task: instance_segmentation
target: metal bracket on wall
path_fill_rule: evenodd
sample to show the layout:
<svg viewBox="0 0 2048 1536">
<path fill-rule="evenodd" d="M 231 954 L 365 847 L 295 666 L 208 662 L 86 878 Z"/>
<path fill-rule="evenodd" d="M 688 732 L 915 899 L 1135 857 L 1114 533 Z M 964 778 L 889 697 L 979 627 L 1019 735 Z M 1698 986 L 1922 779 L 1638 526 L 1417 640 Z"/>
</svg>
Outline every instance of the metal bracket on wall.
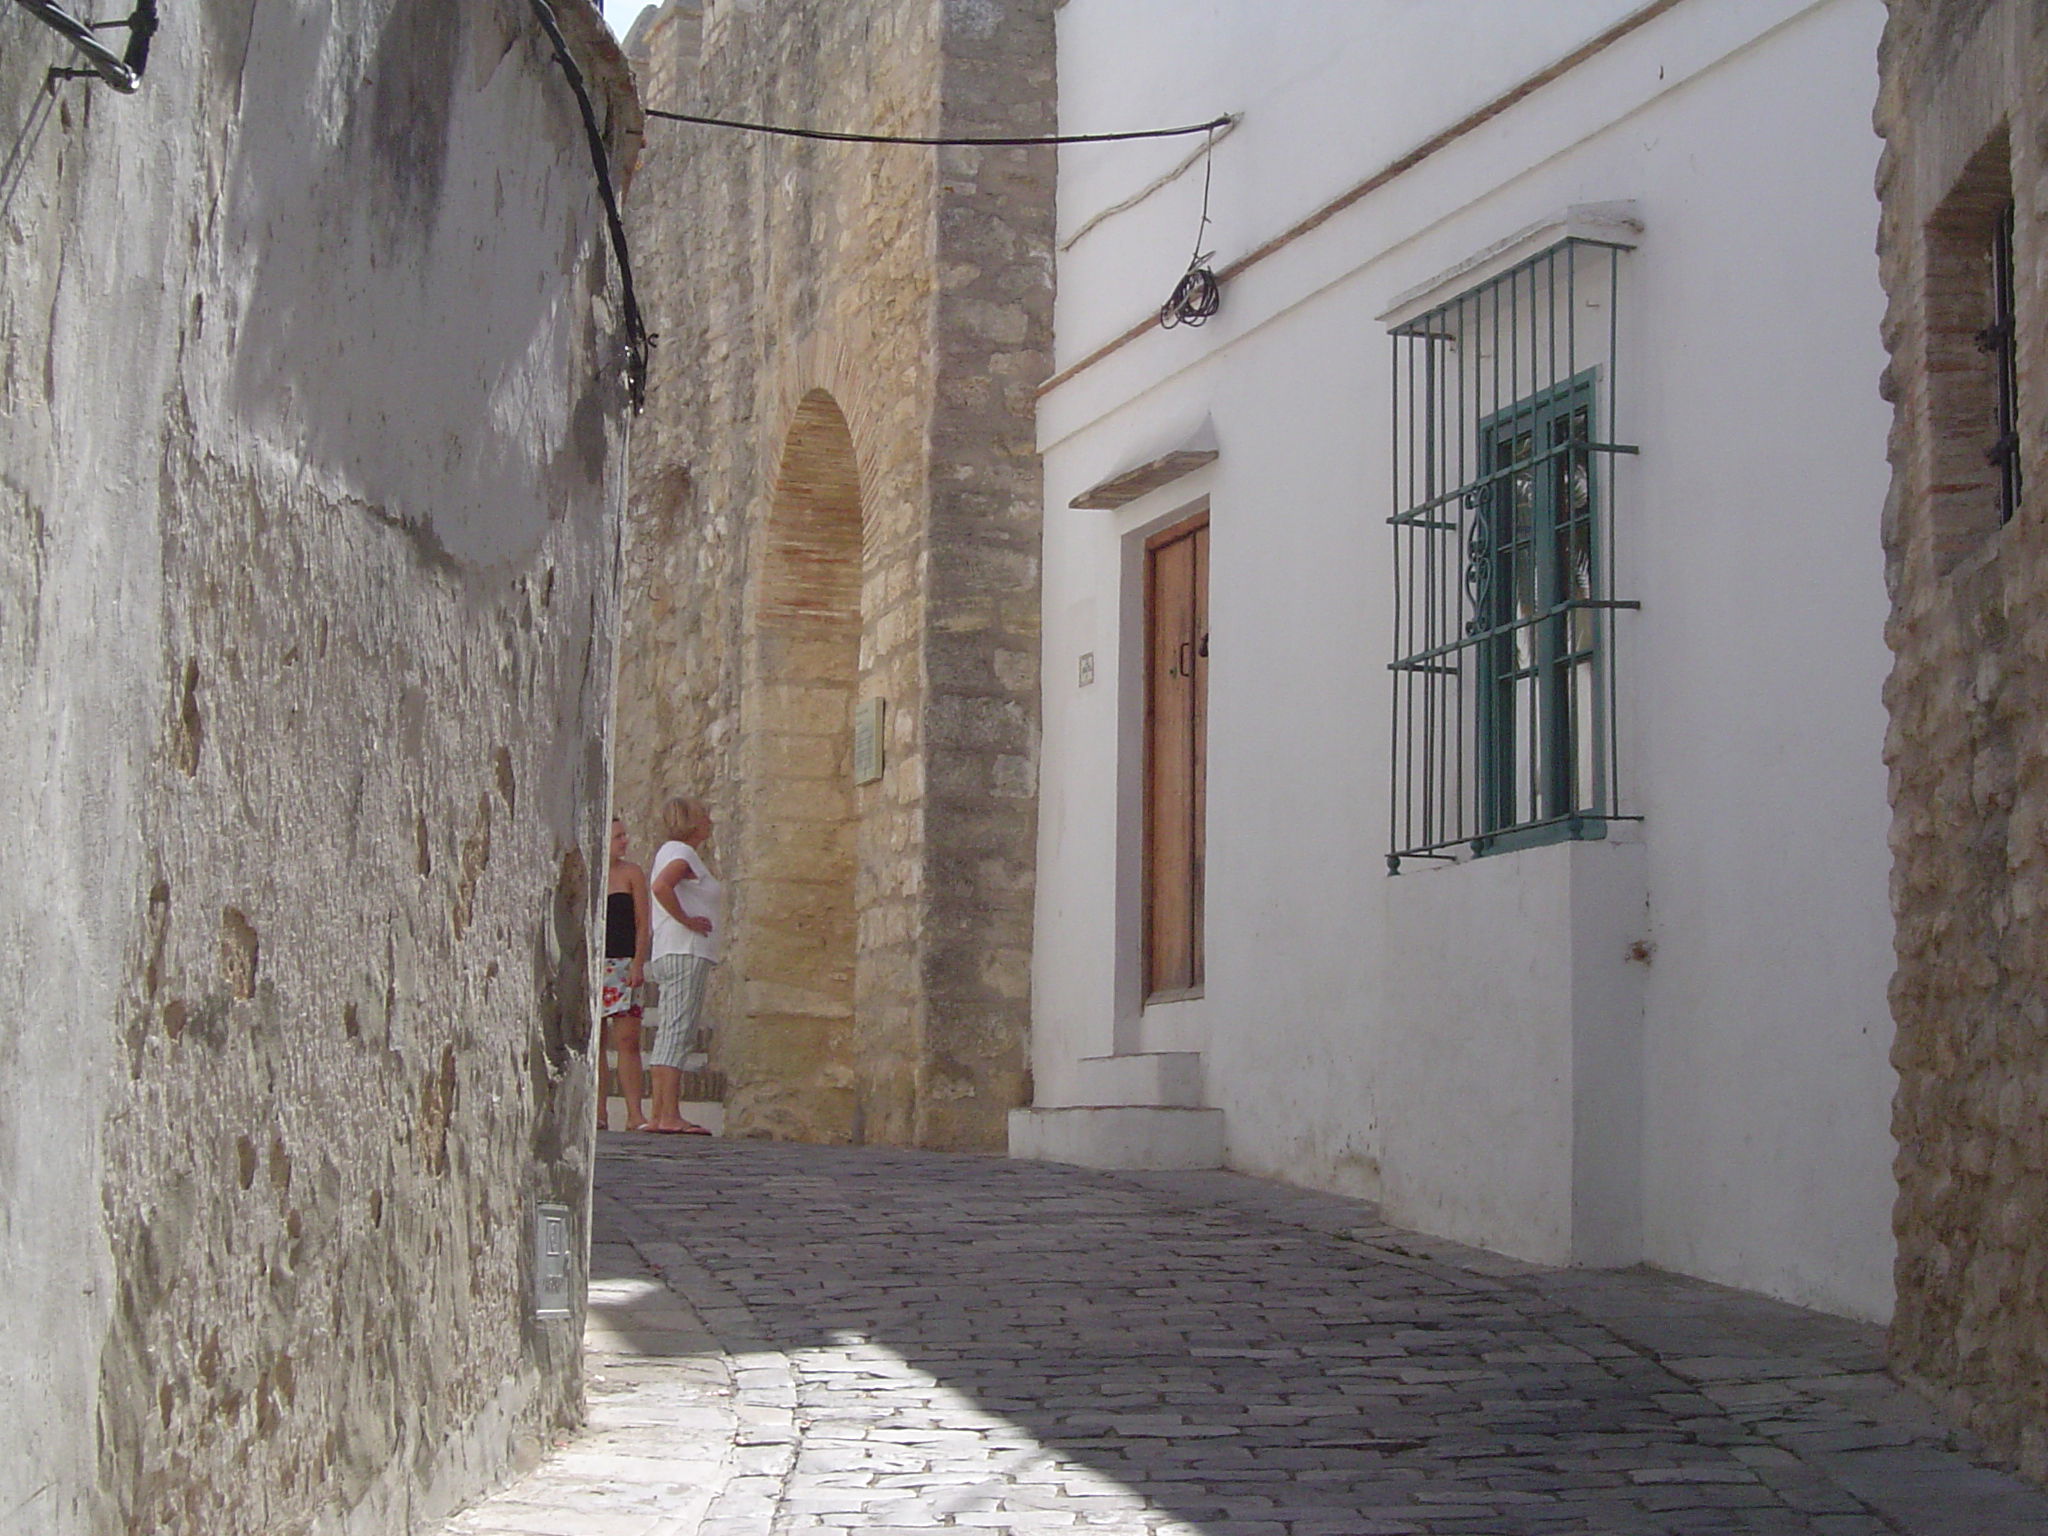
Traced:
<svg viewBox="0 0 2048 1536">
<path fill-rule="evenodd" d="M 157 0 L 140 0 L 131 16 L 121 21 L 92 23 L 81 20 L 50 0 L 14 0 L 19 5 L 64 37 L 91 64 L 89 69 L 52 68 L 50 80 L 77 78 L 98 79 L 127 95 L 138 90 L 146 65 L 151 42 L 158 26 Z M 127 48 L 119 55 L 98 40 L 96 30 L 125 29 L 130 33 Z"/>
</svg>

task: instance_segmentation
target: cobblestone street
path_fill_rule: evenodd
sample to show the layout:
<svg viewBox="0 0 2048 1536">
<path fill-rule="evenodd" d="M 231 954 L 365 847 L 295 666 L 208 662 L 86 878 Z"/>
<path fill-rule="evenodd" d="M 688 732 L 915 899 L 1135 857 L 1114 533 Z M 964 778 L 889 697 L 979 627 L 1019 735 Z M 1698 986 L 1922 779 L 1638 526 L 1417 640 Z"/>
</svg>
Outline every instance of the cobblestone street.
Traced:
<svg viewBox="0 0 2048 1536">
<path fill-rule="evenodd" d="M 2013 1536 L 2048 1531 L 2048 1496 L 1959 1456 L 1924 1407 L 1881 1374 L 1878 1331 L 1652 1272 L 1543 1271 L 1385 1227 L 1370 1206 L 1225 1174 L 1108 1175 L 1002 1159 L 606 1135 L 599 1164 L 593 1266 L 588 1429 L 519 1485 L 449 1524 L 449 1536 L 768 1536 L 825 1529 L 1157 1532 L 1193 1536 L 1481 1536 L 1752 1532 L 1807 1536 Z"/>
</svg>

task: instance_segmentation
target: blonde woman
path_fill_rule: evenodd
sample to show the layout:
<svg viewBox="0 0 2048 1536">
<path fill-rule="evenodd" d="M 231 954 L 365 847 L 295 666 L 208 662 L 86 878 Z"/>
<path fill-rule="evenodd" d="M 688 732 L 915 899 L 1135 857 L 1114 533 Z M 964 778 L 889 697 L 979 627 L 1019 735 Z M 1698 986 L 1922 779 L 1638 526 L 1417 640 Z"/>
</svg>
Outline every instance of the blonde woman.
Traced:
<svg viewBox="0 0 2048 1536">
<path fill-rule="evenodd" d="M 661 817 L 667 837 L 651 862 L 649 884 L 654 911 L 648 972 L 657 984 L 654 1039 L 649 1058 L 652 1082 L 652 1110 L 645 1130 L 656 1133 L 706 1135 L 706 1130 L 679 1117 L 682 1064 L 689 1051 L 700 1048 L 702 1006 L 711 968 L 721 956 L 724 920 L 724 887 L 704 857 L 713 834 L 712 820 L 702 801 L 678 796 L 664 803 Z"/>
</svg>

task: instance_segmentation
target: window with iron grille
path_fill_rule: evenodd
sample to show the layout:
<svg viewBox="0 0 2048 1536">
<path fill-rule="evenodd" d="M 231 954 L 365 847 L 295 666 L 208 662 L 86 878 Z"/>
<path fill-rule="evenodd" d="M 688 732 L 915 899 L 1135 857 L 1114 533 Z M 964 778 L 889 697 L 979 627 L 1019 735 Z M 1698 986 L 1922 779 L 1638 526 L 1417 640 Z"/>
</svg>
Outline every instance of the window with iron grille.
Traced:
<svg viewBox="0 0 2048 1536">
<path fill-rule="evenodd" d="M 1996 215 L 1990 245 L 1989 301 L 1992 321 L 1978 336 L 1978 346 L 1990 357 L 1995 379 L 1997 436 L 1987 451 L 1987 460 L 1999 473 L 1999 523 L 2009 523 L 2021 502 L 2022 484 L 2018 428 L 2019 419 L 2017 347 L 2015 236 L 2016 206 L 2008 197 Z"/>
<path fill-rule="evenodd" d="M 1453 859 L 1561 839 L 1603 836 L 1610 821 L 1629 819 L 1621 796 L 1616 711 L 1616 612 L 1638 606 L 1615 592 L 1615 457 L 1635 453 L 1615 432 L 1622 244 L 1569 237 L 1393 329 L 1395 658 L 1393 662 L 1393 786 L 1389 870 L 1412 858 Z"/>
<path fill-rule="evenodd" d="M 2014 197 L 2009 138 L 2002 127 L 1972 155 L 1933 212 L 1925 231 L 1925 282 L 1918 316 L 1925 350 L 1925 392 L 1921 403 L 1932 555 L 1936 570 L 1945 574 L 1998 547 L 2000 530 L 2016 516 L 2024 492 L 2018 428 L 2020 419 Z"/>
</svg>

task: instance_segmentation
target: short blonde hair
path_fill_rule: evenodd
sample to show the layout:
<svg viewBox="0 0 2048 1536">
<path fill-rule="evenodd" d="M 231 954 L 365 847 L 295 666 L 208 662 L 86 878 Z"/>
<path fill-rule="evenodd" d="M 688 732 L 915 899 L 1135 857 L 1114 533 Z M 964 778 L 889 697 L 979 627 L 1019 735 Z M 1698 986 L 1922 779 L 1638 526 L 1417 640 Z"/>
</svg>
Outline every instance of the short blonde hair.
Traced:
<svg viewBox="0 0 2048 1536">
<path fill-rule="evenodd" d="M 679 841 L 688 841 L 690 834 L 709 820 L 704 803 L 692 797 L 674 796 L 666 801 L 661 810 L 661 820 L 668 838 Z"/>
</svg>

